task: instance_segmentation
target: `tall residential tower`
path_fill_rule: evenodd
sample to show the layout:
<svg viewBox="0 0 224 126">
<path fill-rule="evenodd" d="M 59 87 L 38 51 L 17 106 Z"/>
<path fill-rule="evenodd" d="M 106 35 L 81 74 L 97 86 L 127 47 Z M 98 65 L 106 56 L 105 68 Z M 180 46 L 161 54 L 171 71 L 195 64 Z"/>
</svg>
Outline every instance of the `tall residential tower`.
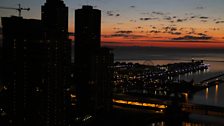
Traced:
<svg viewBox="0 0 224 126">
<path fill-rule="evenodd" d="M 110 50 L 105 48 L 101 48 L 100 44 L 101 32 L 101 10 L 95 9 L 91 6 L 86 5 L 80 9 L 75 10 L 75 69 L 75 84 L 77 88 L 77 104 L 80 114 L 92 114 L 97 113 L 106 112 L 110 111 L 111 107 L 112 93 L 111 95 L 112 86 L 111 88 L 112 82 L 112 69 L 111 67 L 113 63 L 113 55 Z"/>
<path fill-rule="evenodd" d="M 7 86 L 8 94 L 3 105 L 2 103 L 3 107 L 11 118 L 11 125 L 15 126 L 20 125 L 27 126 L 31 125 L 35 126 L 42 125 L 42 119 L 43 105 L 42 104 L 44 96 L 41 94 L 44 84 L 42 80 L 45 80 L 45 71 L 46 57 L 45 45 L 42 40 L 42 26 L 40 20 L 28 19 L 24 19 L 21 17 L 2 17 L 3 35 L 3 66 L 1 72 L 3 72 L 3 83 Z"/>
<path fill-rule="evenodd" d="M 47 66 L 46 70 L 47 74 L 46 79 L 46 93 L 46 102 L 45 100 L 46 106 L 46 119 L 46 126 L 60 126 L 64 125 L 64 102 L 65 94 L 64 90 L 66 86 L 69 82 L 70 73 L 70 69 L 69 69 L 71 61 L 70 42 L 68 38 L 68 9 L 62 0 L 47 0 L 45 4 L 42 6 L 41 11 L 41 16 L 44 30 L 43 37 L 44 41 L 47 45 L 47 55 L 48 57 L 47 62 Z"/>
<path fill-rule="evenodd" d="M 43 5 L 41 14 L 42 18 L 41 20 L 28 19 L 24 19 L 21 17 L 2 17 L 3 35 L 3 54 L 2 56 L 4 68 L 1 73 L 4 73 L 3 81 L 8 90 L 8 96 L 3 105 L 9 116 L 11 124 L 16 126 L 20 125 L 27 126 L 63 126 L 65 123 L 65 92 L 65 88 L 70 84 L 69 79 L 70 81 L 71 49 L 71 42 L 68 38 L 68 9 L 62 0 L 47 0 L 47 2 Z"/>
</svg>

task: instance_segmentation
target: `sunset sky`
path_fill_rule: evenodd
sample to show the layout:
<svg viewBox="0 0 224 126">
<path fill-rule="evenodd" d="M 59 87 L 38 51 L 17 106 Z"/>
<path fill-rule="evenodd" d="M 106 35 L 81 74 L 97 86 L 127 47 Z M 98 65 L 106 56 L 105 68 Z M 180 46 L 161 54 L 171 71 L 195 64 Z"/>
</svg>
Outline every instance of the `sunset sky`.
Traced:
<svg viewBox="0 0 224 126">
<path fill-rule="evenodd" d="M 64 0 L 65 4 L 69 7 L 69 32 L 74 32 L 74 10 L 79 8 L 83 5 L 92 5 L 96 8 L 102 10 L 102 44 L 108 46 L 128 46 L 173 47 L 196 48 L 224 48 L 224 0 Z M 18 2 L 24 7 L 30 7 L 31 9 L 29 12 L 23 11 L 21 15 L 25 18 L 29 18 L 40 19 L 41 11 L 41 7 L 45 2 L 45 0 L 0 0 L 0 6 L 11 7 L 17 7 Z M 0 9 L 0 17 L 10 16 L 19 14 L 14 10 L 6 10 Z"/>
</svg>

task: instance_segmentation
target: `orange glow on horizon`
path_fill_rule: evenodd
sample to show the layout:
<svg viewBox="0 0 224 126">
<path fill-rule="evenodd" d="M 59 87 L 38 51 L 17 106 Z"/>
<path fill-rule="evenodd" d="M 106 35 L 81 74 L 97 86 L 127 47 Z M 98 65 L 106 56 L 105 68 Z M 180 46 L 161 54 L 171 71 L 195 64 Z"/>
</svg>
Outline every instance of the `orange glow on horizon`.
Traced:
<svg viewBox="0 0 224 126">
<path fill-rule="evenodd" d="M 214 24 L 214 22 L 210 21 L 203 23 L 199 20 L 189 20 L 185 22 L 179 23 L 176 22 L 174 23 L 167 22 L 167 20 L 154 20 L 146 21 L 138 20 L 138 22 L 131 22 L 125 19 L 118 22 L 122 22 L 121 24 L 110 22 L 110 20 L 102 25 L 102 35 L 101 39 L 103 45 L 108 46 L 139 46 L 143 47 L 147 46 L 152 47 L 166 47 L 189 48 L 224 48 L 224 37 L 223 32 L 224 34 L 223 26 L 220 24 Z"/>
<path fill-rule="evenodd" d="M 129 39 L 115 38 L 106 38 L 102 37 L 101 40 L 101 45 L 106 46 L 116 47 L 117 46 L 124 46 L 126 47 L 131 46 L 148 47 L 167 47 L 184 48 L 224 48 L 224 41 L 189 41 L 175 41 L 157 40 L 133 40 Z M 69 40 L 70 39 L 73 41 L 75 41 L 75 37 L 73 36 L 69 36 Z"/>
<path fill-rule="evenodd" d="M 224 42 L 217 42 L 195 41 L 196 42 L 192 41 L 163 41 L 165 42 L 161 41 L 157 42 L 152 40 L 152 41 L 147 42 L 141 41 L 135 40 L 137 41 L 111 41 L 105 40 L 101 42 L 103 44 L 101 45 L 110 46 L 132 46 L 149 47 L 168 47 L 185 48 L 224 48 Z"/>
<path fill-rule="evenodd" d="M 180 38 L 185 36 L 192 36 L 184 32 L 183 32 L 179 35 L 172 34 L 160 32 L 161 33 L 146 33 L 147 29 L 149 31 L 146 27 L 142 27 L 142 29 L 135 29 L 132 27 L 137 27 L 139 25 L 134 25 L 132 26 L 130 22 L 127 22 L 122 24 L 119 29 L 115 29 L 116 25 L 104 23 L 102 26 L 101 33 L 102 34 L 101 39 L 101 44 L 104 46 L 110 46 L 114 47 L 119 46 L 130 46 L 151 47 L 161 47 L 188 48 L 224 48 L 224 38 L 223 33 L 224 33 L 223 29 L 217 30 L 213 30 L 209 28 L 213 26 L 211 24 L 200 27 L 197 28 L 196 32 L 197 34 L 191 35 L 196 37 L 200 37 L 200 35 L 197 35 L 199 33 L 209 35 L 207 36 L 212 38 L 207 40 L 205 39 L 197 39 L 199 40 L 193 38 L 192 40 L 175 40 L 171 38 Z M 184 28 L 188 29 L 190 28 L 185 25 L 181 25 L 177 26 L 177 29 Z M 74 36 L 70 36 L 69 38 L 74 41 L 75 41 L 75 37 Z M 153 22 L 154 24 L 155 25 L 161 28 L 161 26 L 159 26 L 159 23 Z M 130 33 L 121 33 L 121 31 L 130 31 Z M 69 28 L 70 31 L 72 31 L 72 28 Z M 144 32 L 139 31 L 144 29 Z M 143 24 L 141 25 L 144 25 L 144 21 Z"/>
</svg>

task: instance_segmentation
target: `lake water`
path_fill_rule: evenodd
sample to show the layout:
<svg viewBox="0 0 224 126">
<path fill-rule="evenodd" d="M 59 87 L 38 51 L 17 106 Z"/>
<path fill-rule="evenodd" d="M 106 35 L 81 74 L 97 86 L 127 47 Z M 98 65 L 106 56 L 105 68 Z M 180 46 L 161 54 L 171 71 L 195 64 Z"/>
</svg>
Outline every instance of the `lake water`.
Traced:
<svg viewBox="0 0 224 126">
<path fill-rule="evenodd" d="M 217 85 L 207 88 L 196 93 L 193 96 L 189 101 L 191 103 L 208 105 L 219 106 L 224 107 L 224 99 L 223 101 L 224 93 L 224 83 L 219 83 L 221 84 Z M 210 57 L 205 60 L 204 61 L 205 64 L 210 64 L 210 68 L 208 70 L 201 72 L 191 73 L 184 75 L 179 76 L 180 79 L 189 80 L 193 79 L 196 81 L 194 82 L 199 82 L 202 80 L 209 78 L 218 74 L 224 72 L 224 58 L 220 57 Z M 189 117 L 188 121 L 182 121 L 177 125 L 184 126 L 224 126 L 224 118 L 216 117 L 205 116 L 192 114 Z M 187 59 L 178 59 L 172 60 L 174 59 L 169 60 L 165 59 L 166 60 L 118 60 L 120 61 L 138 63 L 142 64 L 155 65 L 162 65 L 170 63 L 175 63 L 182 62 L 191 61 L 191 59 L 185 60 Z M 156 122 L 148 125 L 151 126 L 170 126 L 170 125 L 163 121 L 159 122 Z"/>
</svg>

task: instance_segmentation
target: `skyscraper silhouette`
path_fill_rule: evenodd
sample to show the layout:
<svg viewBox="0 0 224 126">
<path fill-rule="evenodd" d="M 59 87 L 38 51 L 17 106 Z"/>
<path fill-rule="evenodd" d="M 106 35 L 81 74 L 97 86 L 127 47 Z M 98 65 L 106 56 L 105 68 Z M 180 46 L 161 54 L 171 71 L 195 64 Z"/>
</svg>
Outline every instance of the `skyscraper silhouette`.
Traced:
<svg viewBox="0 0 224 126">
<path fill-rule="evenodd" d="M 12 125 L 35 126 L 63 126 L 65 123 L 64 114 L 64 99 L 65 95 L 64 90 L 67 85 L 69 85 L 70 75 L 70 65 L 71 61 L 70 42 L 68 38 L 68 9 L 61 0 L 48 0 L 43 7 L 42 5 L 42 20 L 26 19 L 19 17 L 2 18 L 3 34 L 3 53 L 4 77 L 3 81 L 8 87 L 9 92 L 8 99 L 5 103 L 5 107 L 12 119 Z"/>
<path fill-rule="evenodd" d="M 68 39 L 68 6 L 67 8 L 62 0 L 47 0 L 47 1 L 42 8 L 42 16 L 41 14 L 44 31 L 44 42 L 47 43 L 47 49 L 48 47 L 47 56 L 48 54 L 47 66 L 46 93 L 46 114 L 46 126 L 60 126 L 64 125 L 64 98 L 65 94 L 64 90 L 65 86 L 70 82 L 68 82 L 70 75 L 69 68 L 71 61 L 70 47 L 70 42 Z"/>
<path fill-rule="evenodd" d="M 46 33 L 45 34 L 46 39 L 53 40 L 64 40 L 68 39 L 68 9 L 62 0 L 47 0 L 45 4 L 41 7 L 41 19 L 43 23 L 44 27 Z"/>
<path fill-rule="evenodd" d="M 100 44 L 101 32 L 101 10 L 95 9 L 91 6 L 86 5 L 80 9 L 75 10 L 75 67 L 76 65 L 75 72 L 75 84 L 77 88 L 77 103 L 78 109 L 80 114 L 92 114 L 96 113 L 109 111 L 111 107 L 111 89 L 112 71 L 111 67 L 113 63 L 113 55 L 110 50 L 105 48 L 101 48 Z"/>
<path fill-rule="evenodd" d="M 41 93 L 43 89 L 43 84 L 42 80 L 44 80 L 44 74 L 45 68 L 43 64 L 47 63 L 46 62 L 45 51 L 45 47 L 42 39 L 42 26 L 40 20 L 26 19 L 21 18 L 23 17 L 2 17 L 3 35 L 3 69 L 3 83 L 7 86 L 8 92 L 8 96 L 5 100 L 4 106 L 11 119 L 12 119 L 11 124 L 14 126 L 22 125 L 26 126 L 31 125 L 41 125 L 41 119 L 42 107 L 41 103 L 43 102 Z"/>
<path fill-rule="evenodd" d="M 78 50 L 84 49 L 88 52 L 87 50 L 95 50 L 100 48 L 101 22 L 101 11 L 97 9 L 93 9 L 93 7 L 91 6 L 83 6 L 82 9 L 77 9 L 75 12 L 75 29 L 76 35 L 75 33 L 76 39 L 76 47 L 77 53 L 79 52 Z M 79 59 L 79 58 L 75 60 L 78 61 Z M 77 54 L 76 56 L 78 56 Z"/>
</svg>

